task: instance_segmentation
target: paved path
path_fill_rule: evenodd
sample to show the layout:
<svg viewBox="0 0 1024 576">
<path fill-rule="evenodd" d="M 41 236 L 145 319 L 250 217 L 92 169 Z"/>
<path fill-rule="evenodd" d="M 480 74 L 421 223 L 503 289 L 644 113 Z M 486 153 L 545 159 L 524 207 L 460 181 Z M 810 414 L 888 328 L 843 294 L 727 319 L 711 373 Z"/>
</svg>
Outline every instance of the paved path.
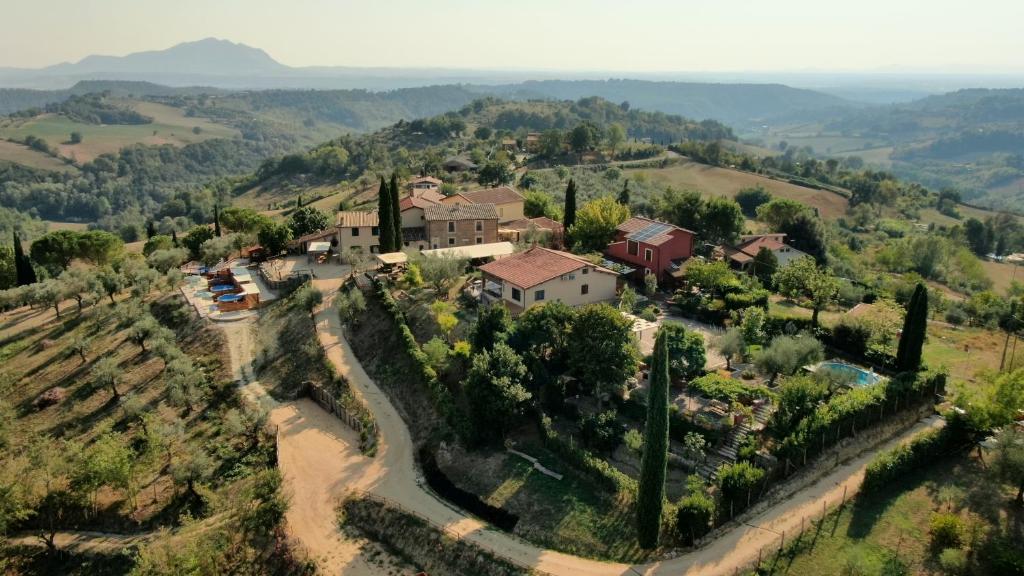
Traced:
<svg viewBox="0 0 1024 576">
<path fill-rule="evenodd" d="M 274 410 L 273 421 L 280 425 L 282 470 L 290 477 L 299 472 L 319 478 L 306 487 L 320 492 L 315 496 L 297 494 L 293 502 L 319 502 L 316 506 L 294 508 L 294 514 L 318 518 L 319 529 L 327 539 L 326 530 L 333 529 L 333 507 L 328 505 L 349 490 L 365 490 L 394 501 L 501 557 L 549 574 L 606 576 L 628 574 L 661 574 L 703 576 L 732 574 L 734 569 L 755 560 L 761 548 L 777 544 L 782 530 L 792 533 L 800 527 L 801 519 L 821 512 L 822 499 L 832 502 L 842 497 L 844 486 L 852 496 L 862 481 L 863 471 L 873 454 L 867 453 L 837 468 L 807 489 L 751 519 L 748 526 L 737 527 L 703 549 L 666 561 L 639 566 L 590 560 L 535 547 L 511 535 L 494 529 L 457 511 L 423 488 L 414 464 L 410 433 L 392 404 L 363 369 L 342 333 L 342 328 L 332 305 L 340 280 L 316 280 L 316 284 L 325 294 L 325 305 L 316 315 L 318 335 L 329 360 L 367 402 L 375 417 L 380 434 L 377 457 L 370 459 L 358 454 L 355 436 L 346 426 L 309 401 L 299 401 Z M 927 428 L 937 425 L 935 421 L 925 421 L 881 446 L 880 450 L 906 441 Z"/>
</svg>

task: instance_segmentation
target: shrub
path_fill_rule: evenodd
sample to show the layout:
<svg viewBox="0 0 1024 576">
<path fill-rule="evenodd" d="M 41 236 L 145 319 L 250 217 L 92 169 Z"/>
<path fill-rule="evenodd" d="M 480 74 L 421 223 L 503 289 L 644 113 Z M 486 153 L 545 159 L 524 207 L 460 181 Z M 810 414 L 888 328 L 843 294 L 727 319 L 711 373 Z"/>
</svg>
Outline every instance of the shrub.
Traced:
<svg viewBox="0 0 1024 576">
<path fill-rule="evenodd" d="M 563 440 L 552 427 L 550 418 L 546 416 L 541 416 L 540 423 L 541 436 L 545 447 L 553 452 L 568 463 L 582 471 L 589 477 L 605 489 L 635 497 L 637 490 L 637 481 L 626 475 L 600 458 L 587 451 L 571 445 Z"/>
<path fill-rule="evenodd" d="M 959 575 L 964 574 L 967 567 L 967 557 L 965 551 L 957 548 L 946 548 L 939 554 L 938 561 L 944 573 L 951 575 Z"/>
<path fill-rule="evenodd" d="M 693 380 L 689 384 L 689 390 L 697 392 L 711 399 L 729 402 L 738 401 L 744 403 L 750 403 L 756 398 L 771 397 L 771 392 L 763 387 L 749 384 L 715 373 L 711 373 Z"/>
<path fill-rule="evenodd" d="M 748 506 L 754 500 L 754 491 L 765 478 L 765 471 L 747 462 L 738 462 L 731 464 L 724 464 L 719 467 L 717 481 L 720 489 L 723 509 L 729 508 L 731 516 Z"/>
<path fill-rule="evenodd" d="M 688 495 L 679 501 L 676 514 L 676 529 L 685 545 L 691 545 L 698 539 L 707 534 L 710 529 L 716 513 L 715 501 L 702 491 Z"/>
<path fill-rule="evenodd" d="M 929 524 L 929 532 L 932 546 L 936 549 L 942 550 L 952 548 L 960 548 L 963 543 L 963 538 L 965 531 L 963 522 L 957 514 L 949 513 L 936 513 L 931 516 Z"/>
<path fill-rule="evenodd" d="M 580 431 L 581 439 L 589 448 L 605 452 L 612 452 L 622 441 L 621 429 L 616 419 L 616 412 L 612 409 L 599 414 L 585 415 L 580 425 Z"/>
<path fill-rule="evenodd" d="M 959 420 L 951 420 L 946 426 L 939 430 L 928 431 L 909 443 L 879 454 L 870 462 L 866 470 L 862 489 L 867 492 L 886 487 L 892 482 L 900 478 L 913 469 L 933 461 L 938 456 L 942 454 L 964 438 L 964 429 Z"/>
</svg>

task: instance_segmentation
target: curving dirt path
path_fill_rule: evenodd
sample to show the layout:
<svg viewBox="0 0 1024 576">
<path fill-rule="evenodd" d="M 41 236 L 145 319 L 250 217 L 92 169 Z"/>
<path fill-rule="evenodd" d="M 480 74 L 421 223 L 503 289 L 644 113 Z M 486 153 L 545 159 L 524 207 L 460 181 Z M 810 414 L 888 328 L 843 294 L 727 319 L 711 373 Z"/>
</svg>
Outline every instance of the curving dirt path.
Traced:
<svg viewBox="0 0 1024 576">
<path fill-rule="evenodd" d="M 729 574 L 756 559 L 760 550 L 776 546 L 783 531 L 793 534 L 801 525 L 802 519 L 821 512 L 823 498 L 835 503 L 847 492 L 852 497 L 863 479 L 863 472 L 874 452 L 867 453 L 840 466 L 792 498 L 770 508 L 701 549 L 670 560 L 637 566 L 586 559 L 539 548 L 463 514 L 425 489 L 414 465 L 411 440 L 406 426 L 392 404 L 363 369 L 343 335 L 342 327 L 332 305 L 340 280 L 316 280 L 316 284 L 325 294 L 325 304 L 316 316 L 318 336 L 330 362 L 350 382 L 356 394 L 364 398 L 374 414 L 380 433 L 377 457 L 370 459 L 357 454 L 352 431 L 309 401 L 295 402 L 274 412 L 274 421 L 280 425 L 282 466 L 305 470 L 318 477 L 315 488 L 325 491 L 316 498 L 322 503 L 334 502 L 348 490 L 363 490 L 390 499 L 501 557 L 547 574 L 609 576 L 622 574 L 712 576 Z M 910 440 L 926 428 L 939 425 L 938 418 L 921 422 L 877 449 L 884 449 Z M 311 510 L 307 513 L 324 517 L 317 523 L 326 530 L 333 507 L 328 510 Z M 314 487 L 307 479 L 304 486 Z"/>
</svg>

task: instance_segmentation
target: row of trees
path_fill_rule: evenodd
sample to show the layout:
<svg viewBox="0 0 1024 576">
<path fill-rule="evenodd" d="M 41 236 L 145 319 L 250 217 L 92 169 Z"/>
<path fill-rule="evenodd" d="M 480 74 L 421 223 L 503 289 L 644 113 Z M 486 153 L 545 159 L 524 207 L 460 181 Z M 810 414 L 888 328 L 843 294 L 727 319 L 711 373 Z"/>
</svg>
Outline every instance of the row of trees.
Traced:
<svg viewBox="0 0 1024 576">
<path fill-rule="evenodd" d="M 400 251 L 404 245 L 402 227 L 401 210 L 399 204 L 401 193 L 396 175 L 392 173 L 390 184 L 381 175 L 378 196 L 378 223 L 380 250 L 382 254 Z"/>
</svg>

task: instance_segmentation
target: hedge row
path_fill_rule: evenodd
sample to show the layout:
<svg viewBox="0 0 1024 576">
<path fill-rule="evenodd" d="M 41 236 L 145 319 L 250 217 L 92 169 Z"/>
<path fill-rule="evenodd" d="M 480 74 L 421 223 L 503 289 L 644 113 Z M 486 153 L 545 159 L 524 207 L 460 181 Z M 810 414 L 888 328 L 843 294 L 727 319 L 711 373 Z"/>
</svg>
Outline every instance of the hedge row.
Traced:
<svg viewBox="0 0 1024 576">
<path fill-rule="evenodd" d="M 906 374 L 872 385 L 855 388 L 844 393 L 834 395 L 824 404 L 817 407 L 815 411 L 800 421 L 796 428 L 782 441 L 776 451 L 777 456 L 792 462 L 801 460 L 805 462 L 809 454 L 813 455 L 839 442 L 842 438 L 856 433 L 858 426 L 865 427 L 873 421 L 882 420 L 886 411 L 893 412 L 903 409 L 919 407 L 934 400 L 934 394 L 944 392 L 946 376 L 943 372 L 931 373 Z"/>
<path fill-rule="evenodd" d="M 425 384 L 429 391 L 431 400 L 436 410 L 455 431 L 462 437 L 466 437 L 467 430 L 467 423 L 464 418 L 460 417 L 450 390 L 444 384 L 438 377 L 437 373 L 429 364 L 426 354 L 422 351 L 413 334 L 409 328 L 403 313 L 385 285 L 379 281 L 375 281 L 376 289 L 384 308 L 391 317 L 399 334 L 404 351 L 411 361 L 417 374 L 418 379 Z"/>
<path fill-rule="evenodd" d="M 930 462 L 963 444 L 967 438 L 967 429 L 960 418 L 952 415 L 943 428 L 928 431 L 909 443 L 878 454 L 867 467 L 863 484 L 863 491 L 870 492 L 886 486 L 902 477 L 909 472 Z"/>
<path fill-rule="evenodd" d="M 574 467 L 578 468 L 603 487 L 611 491 L 628 494 L 632 497 L 636 495 L 638 487 L 637 482 L 614 467 L 604 460 L 577 446 L 571 446 L 563 440 L 553 428 L 549 416 L 540 415 L 540 431 L 544 446 Z"/>
</svg>

